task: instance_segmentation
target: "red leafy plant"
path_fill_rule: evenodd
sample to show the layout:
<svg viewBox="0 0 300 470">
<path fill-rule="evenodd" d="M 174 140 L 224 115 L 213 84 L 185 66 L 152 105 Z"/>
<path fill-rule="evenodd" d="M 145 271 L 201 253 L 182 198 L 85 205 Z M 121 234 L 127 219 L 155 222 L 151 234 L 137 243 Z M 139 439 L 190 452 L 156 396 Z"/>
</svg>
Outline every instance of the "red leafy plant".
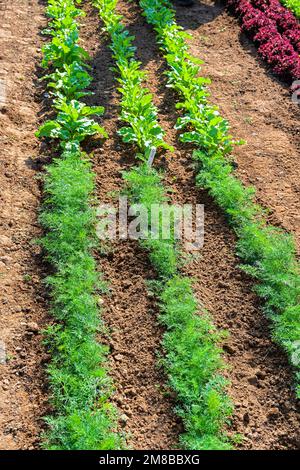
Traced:
<svg viewBox="0 0 300 470">
<path fill-rule="evenodd" d="M 228 4 L 239 16 L 242 22 L 242 30 L 250 36 L 258 46 L 258 51 L 262 57 L 271 67 L 275 73 L 290 81 L 296 80 L 300 78 L 300 26 L 299 22 L 291 12 L 281 5 L 278 0 L 228 0 Z"/>
</svg>

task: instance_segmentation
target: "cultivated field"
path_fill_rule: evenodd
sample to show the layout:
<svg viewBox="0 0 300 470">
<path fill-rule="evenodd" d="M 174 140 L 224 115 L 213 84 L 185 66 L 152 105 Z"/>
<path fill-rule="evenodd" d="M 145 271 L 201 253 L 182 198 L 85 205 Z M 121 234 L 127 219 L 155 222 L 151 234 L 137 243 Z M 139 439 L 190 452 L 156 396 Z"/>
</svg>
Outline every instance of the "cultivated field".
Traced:
<svg viewBox="0 0 300 470">
<path fill-rule="evenodd" d="M 164 0 L 13 0 L 0 3 L 0 166 L 1 229 L 0 234 L 0 449 L 101 450 L 129 449 L 158 450 L 294 450 L 300 448 L 299 424 L 300 370 L 300 168 L 299 164 L 300 70 L 300 0 L 232 0 L 226 1 L 196 0 L 190 8 Z M 176 222 L 164 237 L 164 208 L 170 209 L 173 222 L 184 207 L 204 209 L 200 241 L 177 239 Z M 103 236 L 103 219 L 109 213 L 108 225 L 116 230 Z M 153 231 L 153 209 L 158 210 L 158 232 Z M 120 206 L 125 199 L 130 214 Z M 197 220 L 190 222 L 194 236 Z M 127 226 L 120 223 L 123 213 Z"/>
</svg>

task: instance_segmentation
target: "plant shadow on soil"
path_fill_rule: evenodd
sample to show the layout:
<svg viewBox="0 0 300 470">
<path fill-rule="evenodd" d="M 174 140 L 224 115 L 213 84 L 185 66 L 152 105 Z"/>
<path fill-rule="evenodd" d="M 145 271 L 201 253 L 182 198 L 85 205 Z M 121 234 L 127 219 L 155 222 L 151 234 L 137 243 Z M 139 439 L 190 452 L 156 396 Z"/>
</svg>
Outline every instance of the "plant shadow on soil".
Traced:
<svg viewBox="0 0 300 470">
<path fill-rule="evenodd" d="M 226 12 L 230 14 L 234 21 L 239 23 L 239 20 L 231 9 L 227 7 L 227 3 L 226 0 L 213 0 L 206 3 L 196 0 L 194 4 L 191 8 L 176 8 L 176 19 L 179 25 L 180 25 L 186 30 L 196 30 L 202 25 L 213 22 L 218 16 L 222 15 Z M 252 40 L 248 38 L 246 34 L 240 31 L 239 38 L 240 43 L 245 52 L 255 58 L 260 67 L 268 77 L 270 79 L 275 83 L 279 84 L 288 91 L 291 84 L 284 80 L 283 78 L 277 77 L 266 63 L 260 56 Z M 229 30 L 228 35 L 230 36 L 231 32 Z"/>
</svg>

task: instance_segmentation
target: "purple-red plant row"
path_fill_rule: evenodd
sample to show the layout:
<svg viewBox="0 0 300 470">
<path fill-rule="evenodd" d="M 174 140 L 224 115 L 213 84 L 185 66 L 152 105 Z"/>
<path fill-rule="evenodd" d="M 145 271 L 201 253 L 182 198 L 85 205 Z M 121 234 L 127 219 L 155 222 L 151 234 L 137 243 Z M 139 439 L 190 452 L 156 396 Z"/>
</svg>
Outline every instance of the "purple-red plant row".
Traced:
<svg viewBox="0 0 300 470">
<path fill-rule="evenodd" d="M 258 46 L 258 51 L 263 58 L 272 68 L 275 73 L 286 79 L 291 80 L 300 79 L 300 24 L 296 17 L 277 0 L 228 0 L 228 5 L 240 16 L 242 23 L 242 30 L 250 36 Z"/>
</svg>

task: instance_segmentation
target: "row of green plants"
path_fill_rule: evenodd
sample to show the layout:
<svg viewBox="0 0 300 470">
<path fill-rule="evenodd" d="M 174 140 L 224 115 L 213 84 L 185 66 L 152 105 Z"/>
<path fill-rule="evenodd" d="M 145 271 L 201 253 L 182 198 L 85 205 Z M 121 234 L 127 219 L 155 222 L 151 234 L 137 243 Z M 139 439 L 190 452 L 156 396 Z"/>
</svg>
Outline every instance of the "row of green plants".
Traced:
<svg viewBox="0 0 300 470">
<path fill-rule="evenodd" d="M 196 145 L 193 157 L 197 167 L 196 181 L 199 186 L 207 189 L 224 211 L 237 236 L 237 253 L 243 262 L 242 269 L 257 280 L 255 291 L 263 300 L 264 310 L 271 322 L 274 339 L 285 349 L 295 370 L 298 396 L 300 396 L 300 369 L 299 352 L 300 330 L 300 272 L 293 238 L 284 231 L 267 223 L 265 211 L 255 203 L 255 192 L 253 188 L 244 186 L 234 173 L 233 165 L 229 155 L 235 145 L 242 142 L 235 142 L 228 132 L 228 122 L 221 117 L 218 108 L 209 103 L 208 80 L 199 75 L 199 61 L 190 55 L 186 40 L 188 36 L 176 22 L 174 11 L 168 0 L 140 0 L 140 5 L 147 20 L 155 29 L 159 45 L 168 65 L 167 77 L 168 86 L 176 91 L 181 100 L 175 106 L 182 112 L 175 125 L 180 133 L 180 141 Z"/>
<path fill-rule="evenodd" d="M 79 45 L 78 19 L 84 15 L 73 0 L 49 0 L 46 12 L 49 19 L 48 28 L 43 32 L 51 38 L 43 48 L 42 66 L 50 72 L 44 77 L 52 99 L 54 119 L 46 121 L 37 132 L 37 137 L 54 139 L 51 146 L 55 155 L 44 176 L 45 199 L 40 219 L 46 233 L 40 242 L 51 267 L 51 273 L 45 281 L 51 293 L 53 322 L 45 332 L 45 341 L 52 358 L 47 370 L 53 414 L 46 418 L 48 428 L 43 441 L 43 447 L 52 450 L 90 450 L 113 449 L 122 447 L 120 436 L 114 431 L 116 427 L 116 413 L 109 401 L 112 385 L 107 373 L 107 348 L 97 342 L 97 335 L 103 328 L 100 317 L 97 296 L 105 287 L 97 272 L 93 251 L 96 246 L 96 213 L 94 197 L 95 186 L 94 177 L 88 156 L 81 150 L 80 143 L 89 135 L 106 136 L 106 131 L 91 117 L 103 114 L 103 108 L 86 106 L 80 99 L 88 94 L 85 90 L 91 81 L 86 62 L 90 57 Z"/>
<path fill-rule="evenodd" d="M 217 331 L 209 315 L 205 311 L 200 312 L 193 292 L 192 281 L 180 274 L 180 253 L 173 234 L 169 240 L 148 238 L 141 241 L 142 246 L 148 251 L 150 259 L 158 274 L 158 280 L 149 285 L 159 298 L 160 309 L 159 321 L 166 327 L 162 342 L 163 354 L 160 361 L 167 373 L 170 387 L 176 392 L 177 402 L 176 411 L 183 420 L 185 431 L 181 438 L 181 445 L 186 449 L 207 450 L 230 449 L 232 445 L 224 429 L 232 412 L 232 404 L 226 393 L 227 383 L 221 372 L 224 367 L 220 343 L 224 337 L 224 331 Z M 121 120 L 127 124 L 119 131 L 124 141 L 136 145 L 138 158 L 142 163 L 124 174 L 127 193 L 133 203 L 143 204 L 150 211 L 152 205 L 167 202 L 166 192 L 162 182 L 163 176 L 152 165 L 151 155 L 159 148 L 171 148 L 164 142 L 164 132 L 158 122 L 156 108 L 153 103 L 152 96 L 148 89 L 144 86 L 145 74 L 141 69 L 141 65 L 135 58 L 134 39 L 122 24 L 122 16 L 117 13 L 117 0 L 94 0 L 93 4 L 98 10 L 106 31 L 110 38 L 110 46 L 115 60 L 119 86 L 118 90 L 121 95 Z"/>
</svg>

